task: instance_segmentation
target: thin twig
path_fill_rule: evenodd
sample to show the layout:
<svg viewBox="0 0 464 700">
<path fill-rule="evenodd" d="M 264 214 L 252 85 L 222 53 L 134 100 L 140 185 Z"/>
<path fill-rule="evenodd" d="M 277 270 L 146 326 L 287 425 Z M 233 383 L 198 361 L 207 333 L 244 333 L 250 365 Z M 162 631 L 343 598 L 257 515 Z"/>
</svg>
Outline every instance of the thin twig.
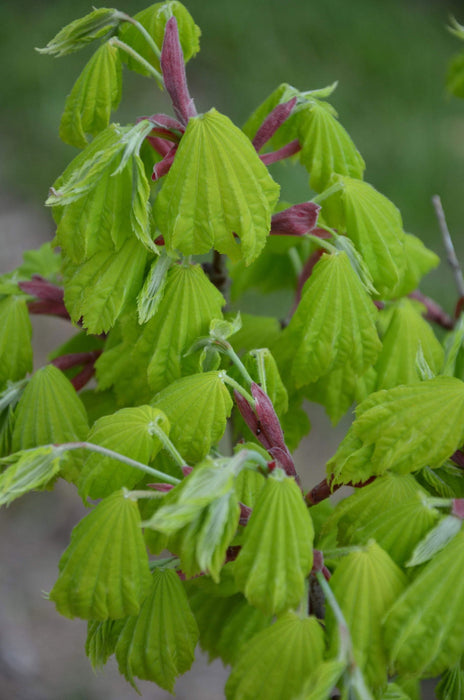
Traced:
<svg viewBox="0 0 464 700">
<path fill-rule="evenodd" d="M 448 262 L 453 272 L 460 299 L 464 297 L 464 280 L 461 267 L 455 251 L 451 236 L 448 228 L 442 203 L 439 195 L 434 195 L 432 198 L 432 202 L 435 209 L 436 215 L 443 239 Z"/>
</svg>

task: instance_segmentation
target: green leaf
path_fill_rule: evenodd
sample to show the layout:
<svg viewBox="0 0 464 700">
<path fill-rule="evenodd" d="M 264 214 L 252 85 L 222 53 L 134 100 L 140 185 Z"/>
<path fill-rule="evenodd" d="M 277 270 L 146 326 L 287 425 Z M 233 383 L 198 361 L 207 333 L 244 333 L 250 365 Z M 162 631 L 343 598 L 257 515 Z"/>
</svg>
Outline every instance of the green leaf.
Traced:
<svg viewBox="0 0 464 700">
<path fill-rule="evenodd" d="M 108 8 L 99 8 L 81 18 L 75 20 L 66 26 L 49 42 L 45 48 L 37 49 L 40 53 L 44 53 L 60 57 L 84 48 L 87 44 L 103 36 L 112 29 L 118 26 L 123 18 L 117 10 Z"/>
<path fill-rule="evenodd" d="M 52 445 L 27 450 L 22 450 L 0 460 L 0 464 L 8 464 L 7 469 L 0 474 L 0 505 L 8 504 L 31 490 L 38 490 L 43 488 L 59 473 L 63 455 L 63 449 Z"/>
<path fill-rule="evenodd" d="M 103 417 L 96 421 L 88 436 L 87 441 L 107 448 L 148 465 L 162 447 L 160 440 L 153 433 L 153 426 L 158 426 L 168 435 L 170 427 L 168 419 L 162 412 L 149 406 L 122 409 L 111 415 Z M 93 453 L 86 458 L 79 482 L 79 491 L 83 499 L 89 497 L 93 499 L 103 498 L 123 486 L 129 489 L 134 487 L 141 479 L 139 471 L 112 458 Z"/>
<path fill-rule="evenodd" d="M 464 53 L 457 54 L 459 55 L 454 56 L 449 65 L 446 78 L 446 87 L 449 92 L 456 97 L 460 98 L 464 98 Z"/>
<path fill-rule="evenodd" d="M 356 660 L 372 689 L 380 689 L 387 681 L 387 658 L 381 634 L 380 624 L 386 612 L 406 587 L 407 579 L 403 572 L 373 540 L 366 547 L 350 554 L 342 559 L 330 580 L 330 586 L 338 602 L 350 631 Z M 338 627 L 332 612 L 328 609 L 326 621 L 327 629 L 333 650 L 339 643 Z"/>
<path fill-rule="evenodd" d="M 170 569 L 156 569 L 152 576 L 152 584 L 138 615 L 132 615 L 127 618 L 117 641 L 116 654 L 119 670 L 135 688 L 134 676 L 143 680 L 151 680 L 159 686 L 172 692 L 176 678 L 187 671 L 193 663 L 195 647 L 198 639 L 198 627 L 189 606 L 186 594 L 177 573 Z"/>
<path fill-rule="evenodd" d="M 51 242 L 46 242 L 36 250 L 28 250 L 23 253 L 23 262 L 15 272 L 15 277 L 19 280 L 30 280 L 35 274 L 43 277 L 52 282 L 58 282 L 61 265 L 61 257 L 52 247 Z"/>
<path fill-rule="evenodd" d="M 261 348 L 252 350 L 243 357 L 243 362 L 253 380 L 257 382 L 267 394 L 271 400 L 279 417 L 287 412 L 288 408 L 288 393 L 283 383 L 273 355 L 268 348 Z"/>
<path fill-rule="evenodd" d="M 417 544 L 436 523 L 439 516 L 438 511 L 427 503 L 428 494 L 415 480 L 411 475 L 401 475 L 390 472 L 378 478 L 372 483 L 356 491 L 337 505 L 332 519 L 328 521 L 324 531 L 329 531 L 334 520 L 338 531 L 338 541 L 341 546 L 364 545 L 373 538 L 386 551 L 399 566 L 404 566 Z"/>
<path fill-rule="evenodd" d="M 444 343 L 444 359 L 442 369 L 440 373 L 449 376 L 455 376 L 461 377 L 460 367 L 462 363 L 462 359 L 464 342 L 464 318 L 461 316 L 457 321 L 455 326 L 451 332 L 447 334 Z"/>
<path fill-rule="evenodd" d="M 167 416 L 172 426 L 170 436 L 176 447 L 189 463 L 195 463 L 207 455 L 212 445 L 216 444 L 221 438 L 225 431 L 227 419 L 232 409 L 232 401 L 223 379 L 224 374 L 218 370 L 182 378 L 174 382 L 153 398 L 153 406 L 162 410 Z"/>
<path fill-rule="evenodd" d="M 407 299 L 403 299 L 395 304 L 389 316 L 389 323 L 382 338 L 382 349 L 375 367 L 377 374 L 375 389 L 388 389 L 403 384 L 414 384 L 420 381 L 416 365 L 417 352 L 421 349 L 425 360 L 435 375 L 439 372 L 443 363 L 443 348 L 435 336 L 430 326 L 423 318 L 415 303 Z"/>
<path fill-rule="evenodd" d="M 358 397 L 359 385 L 360 379 L 348 364 L 331 371 L 313 383 L 307 385 L 303 391 L 305 398 L 311 401 L 322 404 L 325 408 L 327 414 L 330 418 L 333 425 L 336 425 L 339 421 L 346 413 Z"/>
<path fill-rule="evenodd" d="M 418 286 L 420 281 L 426 274 L 439 265 L 440 259 L 436 254 L 425 246 L 420 239 L 411 234 L 405 233 L 403 238 L 405 251 L 406 267 L 402 282 L 396 292 L 398 297 L 406 295 L 415 290 Z"/>
<path fill-rule="evenodd" d="M 65 107 L 60 126 L 60 137 L 64 142 L 84 149 L 88 142 L 86 134 L 96 135 L 109 125 L 111 111 L 117 109 L 121 98 L 122 84 L 122 73 L 118 48 L 106 41 L 95 53 L 82 71 L 66 101 Z"/>
<path fill-rule="evenodd" d="M 58 612 L 67 617 L 79 617 L 91 620 L 117 619 L 138 613 L 151 581 L 147 555 L 140 526 L 140 518 L 137 503 L 126 496 L 121 490 L 101 501 L 73 530 L 70 544 L 60 560 L 60 575 L 48 597 L 55 602 Z"/>
<path fill-rule="evenodd" d="M 7 381 L 16 381 L 23 378 L 26 373 L 32 370 L 33 356 L 31 342 L 32 330 L 25 297 L 15 296 L 8 296 L 0 299 L 0 388 L 3 388 Z"/>
<path fill-rule="evenodd" d="M 381 700 L 410 700 L 410 696 L 406 694 L 404 690 L 400 686 L 395 683 L 388 683 L 386 689 L 381 696 Z"/>
<path fill-rule="evenodd" d="M 11 453 L 11 443 L 15 419 L 14 414 L 15 408 L 20 399 L 26 385 L 29 380 L 25 379 L 14 383 L 8 381 L 6 387 L 0 394 L 0 457 L 7 455 Z"/>
<path fill-rule="evenodd" d="M 266 481 L 265 477 L 260 472 L 250 469 L 243 469 L 237 476 L 235 484 L 235 491 L 238 501 L 253 509 L 258 496 Z M 243 445 L 239 445 L 240 448 L 247 449 L 255 449 L 259 451 L 261 447 L 252 443 L 246 443 Z M 269 455 L 265 458 L 271 460 Z"/>
<path fill-rule="evenodd" d="M 80 264 L 76 264 L 68 258 L 64 258 L 63 273 L 65 293 L 64 300 L 72 320 L 76 325 L 80 320 L 89 333 L 100 334 L 109 330 L 129 302 L 134 299 L 141 287 L 147 254 L 146 249 L 134 238 L 126 241 L 117 253 L 111 250 L 99 252 Z"/>
<path fill-rule="evenodd" d="M 348 177 L 337 176 L 333 181 L 340 186 L 339 190 L 323 201 L 323 214 L 331 226 L 343 229 L 361 254 L 371 274 L 374 286 L 382 299 L 396 297 L 406 273 L 405 240 L 400 212 L 393 203 L 367 183 Z"/>
<path fill-rule="evenodd" d="M 284 698 L 294 698 L 303 688 L 306 680 L 322 662 L 324 651 L 324 638 L 322 629 L 315 617 L 301 618 L 292 612 L 288 612 L 278 619 L 274 624 L 255 635 L 243 648 L 236 664 L 226 684 L 225 691 L 227 700 L 280 700 Z"/>
<path fill-rule="evenodd" d="M 460 700 L 464 695 L 464 671 L 460 662 L 455 665 L 446 671 L 438 684 L 435 688 L 436 697 L 440 700 Z"/>
<path fill-rule="evenodd" d="M 150 320 L 157 312 L 160 304 L 163 297 L 168 278 L 168 271 L 173 261 L 163 251 L 157 259 L 153 262 L 142 289 L 137 298 L 137 306 L 139 323 L 143 324 Z"/>
<path fill-rule="evenodd" d="M 312 100 L 298 115 L 298 133 L 302 149 L 300 159 L 310 173 L 310 185 L 316 192 L 320 192 L 328 186 L 333 173 L 350 177 L 362 179 L 365 166 L 364 161 L 345 129 L 341 125 L 333 114 L 331 107 L 327 103 L 316 100 Z"/>
<path fill-rule="evenodd" d="M 281 424 L 284 434 L 286 444 L 291 451 L 296 449 L 304 436 L 310 432 L 311 426 L 309 418 L 306 411 L 302 406 L 304 397 L 302 391 L 289 395 L 289 409 L 283 416 L 281 420 Z"/>
<path fill-rule="evenodd" d="M 354 271 L 345 252 L 332 255 L 324 255 L 315 267 L 311 276 L 305 284 L 302 297 L 297 309 L 279 342 L 286 345 L 291 356 L 291 377 L 297 388 L 316 381 L 333 370 L 349 365 L 355 373 L 362 374 L 375 360 L 381 348 L 375 325 L 376 311 L 359 278 Z"/>
<path fill-rule="evenodd" d="M 161 51 L 166 23 L 171 16 L 176 17 L 180 42 L 185 64 L 198 53 L 200 47 L 199 40 L 201 32 L 188 11 L 181 3 L 173 0 L 152 5 L 133 16 L 148 32 Z M 159 58 L 148 44 L 146 39 L 135 26 L 126 22 L 121 28 L 119 32 L 121 40 L 128 44 L 135 50 L 156 69 L 160 70 Z M 151 75 L 140 63 L 128 55 L 124 54 L 124 59 L 130 69 L 147 76 Z"/>
<path fill-rule="evenodd" d="M 329 700 L 333 690 L 337 683 L 345 667 L 344 662 L 332 660 L 323 663 L 315 669 L 303 689 L 297 700 Z"/>
<path fill-rule="evenodd" d="M 401 473 L 416 471 L 428 465 L 432 468 L 439 467 L 464 442 L 464 428 L 461 417 L 464 406 L 464 383 L 454 377 L 437 377 L 415 385 L 398 387 L 373 393 L 359 405 L 356 411 L 356 419 L 334 456 L 327 464 L 328 474 L 334 473 L 334 483 L 343 483 L 364 481 L 371 476 L 382 474 L 388 469 Z"/>
<path fill-rule="evenodd" d="M 234 334 L 233 341 L 233 348 L 238 352 L 251 350 L 257 347 L 270 347 L 280 334 L 280 325 L 278 319 L 273 317 L 252 315 L 241 313 L 241 319 L 242 325 L 241 329 Z"/>
<path fill-rule="evenodd" d="M 103 621 L 89 621 L 87 628 L 87 637 L 85 645 L 85 650 L 86 654 L 90 660 L 94 670 L 100 668 L 106 664 L 110 656 L 114 653 L 117 641 L 124 622 L 123 620 L 107 620 Z"/>
<path fill-rule="evenodd" d="M 422 570 L 406 590 L 397 600 L 386 616 L 384 624 L 384 639 L 389 652 L 390 661 L 400 674 L 432 677 L 444 671 L 457 662 L 462 653 L 462 641 L 464 633 L 464 580 L 462 576 L 462 570 L 464 563 L 464 534 L 461 530 L 442 551 L 437 554 Z"/>
<path fill-rule="evenodd" d="M 36 372 L 26 387 L 16 409 L 15 416 L 15 424 L 12 441 L 13 452 L 51 443 L 79 441 L 85 439 L 88 431 L 87 417 L 84 407 L 73 386 L 63 373 L 52 365 L 47 365 Z"/>
<path fill-rule="evenodd" d="M 267 480 L 265 485 L 258 495 L 253 511 L 244 533 L 244 543 L 235 564 L 235 574 L 238 585 L 250 603 L 267 614 L 277 614 L 296 606 L 300 603 L 304 593 L 305 578 L 311 570 L 313 558 L 312 547 L 314 532 L 311 520 L 300 491 L 294 480 L 286 476 L 281 469 L 275 469 Z"/>
<path fill-rule="evenodd" d="M 235 664 L 244 645 L 253 637 L 263 629 L 271 624 L 272 616 L 264 614 L 256 608 L 250 606 L 242 594 L 224 595 L 221 591 L 227 591 L 222 582 L 214 586 L 217 590 L 205 587 L 202 583 L 205 577 L 200 577 L 186 582 L 186 586 L 190 604 L 198 624 L 200 632 L 200 644 L 203 650 L 208 653 L 210 661 L 218 657 L 226 664 Z"/>
<path fill-rule="evenodd" d="M 424 539 L 419 542 L 406 565 L 407 567 L 417 566 L 428 561 L 446 546 L 451 539 L 453 539 L 460 530 L 462 525 L 462 520 L 452 515 L 448 515 L 440 520 L 436 526 L 428 532 Z"/>
<path fill-rule="evenodd" d="M 221 253 L 225 253 L 234 261 L 243 258 L 247 264 L 257 257 L 264 246 L 271 227 L 271 214 L 279 196 L 279 186 L 274 182 L 249 141 L 243 134 L 227 117 L 213 109 L 206 113 L 190 119 L 181 141 L 173 163 L 155 203 L 155 216 L 159 227 L 163 232 L 168 250 L 180 250 L 184 255 L 206 253 L 213 247 Z M 240 243 L 235 242 L 234 233 L 239 237 Z"/>
</svg>

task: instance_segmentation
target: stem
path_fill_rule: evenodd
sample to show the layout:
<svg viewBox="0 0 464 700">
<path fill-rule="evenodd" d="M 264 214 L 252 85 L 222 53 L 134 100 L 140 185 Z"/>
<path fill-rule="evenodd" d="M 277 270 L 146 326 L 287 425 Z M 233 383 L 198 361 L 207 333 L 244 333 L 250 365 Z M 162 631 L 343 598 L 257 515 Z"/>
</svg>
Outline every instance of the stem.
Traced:
<svg viewBox="0 0 464 700">
<path fill-rule="evenodd" d="M 316 204 L 319 204 L 325 200 L 332 195 L 340 191 L 345 186 L 341 182 L 337 182 L 326 190 L 321 193 L 312 199 L 311 201 Z"/>
<path fill-rule="evenodd" d="M 71 442 L 56 444 L 55 446 L 60 447 L 66 450 L 84 449 L 104 455 L 138 469 L 150 475 L 174 485 L 180 484 L 180 480 L 174 477 L 142 463 L 125 456 L 108 448 L 88 442 Z"/>
<path fill-rule="evenodd" d="M 158 568 L 178 568 L 180 565 L 180 559 L 176 556 L 172 556 L 150 561 L 149 564 L 150 570 L 155 570 Z"/>
<path fill-rule="evenodd" d="M 180 454 L 169 438 L 167 434 L 161 429 L 157 421 L 151 421 L 149 428 L 149 432 L 157 436 L 164 448 L 170 455 L 176 463 L 176 464 L 182 468 L 186 465 L 186 461 Z M 175 484 L 180 482 L 176 479 Z M 174 483 L 171 481 L 167 483 Z"/>
<path fill-rule="evenodd" d="M 141 23 L 139 23 L 136 19 L 125 13 L 119 13 L 119 15 L 123 20 L 128 22 L 135 26 L 144 37 L 149 45 L 159 60 L 161 54 L 161 50 L 157 45 L 153 38 Z"/>
<path fill-rule="evenodd" d="M 323 249 L 330 254 L 334 254 L 338 252 L 336 247 L 330 243 L 326 240 L 312 234 L 306 234 L 305 237 L 314 242 L 315 242 L 318 247 Z"/>
<path fill-rule="evenodd" d="M 425 318 L 430 321 L 435 323 L 446 330 L 452 330 L 455 324 L 452 318 L 432 299 L 426 296 L 418 290 L 415 290 L 408 295 L 409 298 L 415 299 L 424 305 L 426 308 Z"/>
<path fill-rule="evenodd" d="M 147 61 L 136 51 L 126 43 L 114 37 L 109 40 L 111 44 L 116 46 L 127 53 L 145 68 L 156 80 L 160 82 L 164 85 L 163 76 Z"/>
<path fill-rule="evenodd" d="M 135 490 L 131 490 L 127 492 L 127 496 L 133 500 L 144 499 L 158 499 L 163 497 L 165 493 L 158 491 Z"/>
<path fill-rule="evenodd" d="M 244 389 L 237 381 L 230 377 L 224 372 L 223 375 L 223 381 L 227 384 L 233 388 L 247 400 L 250 405 L 254 408 L 255 406 L 255 401 L 251 394 Z"/>
<path fill-rule="evenodd" d="M 228 356 L 235 365 L 242 375 L 247 382 L 250 386 L 253 381 L 251 377 L 240 359 L 230 344 L 226 341 L 220 341 L 218 342 L 214 341 L 212 345 L 219 345 L 224 353 Z"/>
<path fill-rule="evenodd" d="M 447 224 L 445 214 L 439 194 L 432 197 L 432 202 L 434 207 L 447 255 L 447 259 L 453 273 L 460 298 L 464 297 L 464 280 L 460 264 L 455 252 L 454 246 L 452 240 Z"/>
</svg>

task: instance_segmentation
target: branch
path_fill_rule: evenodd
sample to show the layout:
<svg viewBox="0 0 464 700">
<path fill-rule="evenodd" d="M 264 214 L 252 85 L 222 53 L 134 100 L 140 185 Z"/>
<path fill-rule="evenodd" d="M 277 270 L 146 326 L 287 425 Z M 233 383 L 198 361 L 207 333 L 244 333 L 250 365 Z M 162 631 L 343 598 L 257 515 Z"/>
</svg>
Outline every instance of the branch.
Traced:
<svg viewBox="0 0 464 700">
<path fill-rule="evenodd" d="M 446 330 L 450 330 L 454 328 L 454 321 L 434 300 L 426 296 L 417 289 L 409 294 L 409 298 L 415 299 L 424 305 L 426 308 L 425 318 L 430 321 L 435 323 Z"/>
<path fill-rule="evenodd" d="M 446 252 L 448 262 L 452 270 L 460 299 L 464 299 L 464 280 L 460 264 L 455 252 L 454 246 L 452 240 L 447 224 L 444 211 L 439 194 L 432 197 L 432 202 L 434 207 L 441 232 Z"/>
</svg>

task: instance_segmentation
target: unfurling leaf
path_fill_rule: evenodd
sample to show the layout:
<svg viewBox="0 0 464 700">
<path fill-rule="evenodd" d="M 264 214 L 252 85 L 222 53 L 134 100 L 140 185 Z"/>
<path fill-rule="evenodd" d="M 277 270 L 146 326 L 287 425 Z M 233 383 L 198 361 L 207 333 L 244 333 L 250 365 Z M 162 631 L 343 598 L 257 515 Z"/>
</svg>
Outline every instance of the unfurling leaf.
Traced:
<svg viewBox="0 0 464 700">
<path fill-rule="evenodd" d="M 136 502 L 125 496 L 122 491 L 118 491 L 101 501 L 73 530 L 70 544 L 60 560 L 60 574 L 48 597 L 54 601 L 59 612 L 66 617 L 79 617 L 90 620 L 116 619 L 138 613 L 151 581 L 146 550 L 140 525 L 140 516 Z"/>
<path fill-rule="evenodd" d="M 172 692 L 176 678 L 187 671 L 193 663 L 195 647 L 198 640 L 198 627 L 189 605 L 185 591 L 176 572 L 170 569 L 158 569 L 153 572 L 151 587 L 137 615 L 132 615 L 126 619 L 119 634 L 115 649 L 116 657 L 121 672 L 135 688 L 134 677 L 144 680 L 151 680 L 159 686 Z"/>
<path fill-rule="evenodd" d="M 86 134 L 96 135 L 107 127 L 109 123 L 111 112 L 117 108 L 121 99 L 122 81 L 122 73 L 118 49 L 107 41 L 96 52 L 84 68 L 67 99 L 60 126 L 60 137 L 66 143 L 82 148 L 88 144 Z"/>
<path fill-rule="evenodd" d="M 52 445 L 46 445 L 35 449 L 22 450 L 0 460 L 0 465 L 7 464 L 7 468 L 0 474 L 0 505 L 8 504 L 31 490 L 43 489 L 59 473 L 64 453 L 62 448 Z"/>
<path fill-rule="evenodd" d="M 247 264 L 257 257 L 264 246 L 271 227 L 271 213 L 278 199 L 279 187 L 273 180 L 246 137 L 227 117 L 213 109 L 206 113 L 190 119 L 165 182 L 155 202 L 155 215 L 158 225 L 163 232 L 168 250 L 181 251 L 184 255 L 206 253 L 212 248 L 227 255 L 234 261 L 243 258 Z M 234 234 L 238 236 L 240 242 L 235 241 Z"/>
<path fill-rule="evenodd" d="M 296 697 L 303 688 L 307 679 L 322 663 L 324 651 L 324 638 L 322 629 L 315 617 L 302 618 L 289 611 L 277 620 L 274 624 L 258 633 L 243 647 L 225 688 L 227 700 L 279 700 Z"/>
<path fill-rule="evenodd" d="M 314 532 L 311 520 L 300 491 L 294 480 L 286 476 L 282 470 L 276 469 L 269 477 L 256 499 L 250 519 L 245 529 L 242 548 L 235 564 L 235 574 L 238 586 L 251 604 L 268 614 L 278 614 L 298 605 L 303 596 L 305 579 L 311 569 L 313 560 L 312 545 Z"/>
<path fill-rule="evenodd" d="M 124 17 L 117 10 L 108 8 L 99 8 L 79 19 L 75 20 L 66 26 L 42 49 L 37 49 L 40 53 L 44 53 L 60 57 L 84 48 L 87 44 L 103 36 L 111 30 L 117 27 Z"/>
<path fill-rule="evenodd" d="M 8 380 L 13 382 L 23 378 L 27 372 L 32 370 L 33 356 L 31 342 L 32 331 L 25 296 L 8 296 L 0 299 L 0 389 L 4 388 Z"/>
</svg>

